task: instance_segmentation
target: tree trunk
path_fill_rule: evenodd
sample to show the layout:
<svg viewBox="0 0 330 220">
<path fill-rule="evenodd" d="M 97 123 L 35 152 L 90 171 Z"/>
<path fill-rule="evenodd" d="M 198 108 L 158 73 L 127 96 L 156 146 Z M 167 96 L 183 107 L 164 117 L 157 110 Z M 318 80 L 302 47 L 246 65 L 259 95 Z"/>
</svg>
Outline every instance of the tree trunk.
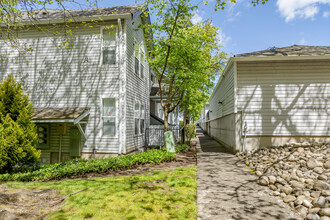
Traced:
<svg viewBox="0 0 330 220">
<path fill-rule="evenodd" d="M 167 132 L 169 130 L 168 117 L 169 116 L 168 109 L 166 108 L 164 108 L 164 132 Z"/>
<path fill-rule="evenodd" d="M 184 120 L 184 126 L 188 125 L 187 124 L 187 108 L 185 108 L 184 111 L 184 117 L 183 122 Z"/>
</svg>

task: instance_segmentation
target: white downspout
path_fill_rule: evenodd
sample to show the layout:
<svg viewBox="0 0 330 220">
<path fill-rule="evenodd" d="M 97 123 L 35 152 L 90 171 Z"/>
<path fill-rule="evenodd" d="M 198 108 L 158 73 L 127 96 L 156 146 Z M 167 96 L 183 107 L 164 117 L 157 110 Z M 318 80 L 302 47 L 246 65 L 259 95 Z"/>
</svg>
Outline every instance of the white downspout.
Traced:
<svg viewBox="0 0 330 220">
<path fill-rule="evenodd" d="M 122 41 L 122 27 L 121 20 L 119 17 L 118 20 L 119 33 L 118 46 L 118 58 L 119 56 L 118 62 L 119 78 L 119 115 L 120 115 L 119 119 L 118 132 L 119 146 L 118 151 L 118 155 L 121 155 L 122 153 L 122 128 L 123 130 L 122 123 L 122 117 L 123 112 L 121 111 L 120 111 L 122 108 L 122 89 L 123 91 L 122 79 L 123 75 L 122 70 L 122 53 L 121 49 Z"/>
</svg>

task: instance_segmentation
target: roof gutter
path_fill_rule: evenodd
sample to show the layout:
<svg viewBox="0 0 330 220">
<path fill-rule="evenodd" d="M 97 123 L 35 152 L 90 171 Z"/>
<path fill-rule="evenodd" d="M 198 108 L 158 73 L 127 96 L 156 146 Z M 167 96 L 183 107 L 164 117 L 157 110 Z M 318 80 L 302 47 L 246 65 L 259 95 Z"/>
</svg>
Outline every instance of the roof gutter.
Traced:
<svg viewBox="0 0 330 220">
<path fill-rule="evenodd" d="M 133 15 L 130 13 L 126 13 L 124 14 L 114 14 L 103 16 L 93 16 L 87 17 L 89 16 L 77 17 L 67 17 L 67 19 L 72 19 L 72 22 L 69 23 L 79 22 L 83 22 L 102 21 L 118 19 L 124 19 L 129 18 Z M 66 22 L 64 18 L 59 18 L 57 19 L 37 19 L 30 21 L 23 21 L 21 22 L 23 25 L 40 24 L 38 25 L 55 24 L 59 24 L 64 23 Z M 2 23 L 0 23 L 0 27 L 4 27 L 8 25 L 6 25 Z"/>
<path fill-rule="evenodd" d="M 314 55 L 316 56 L 277 56 L 259 57 L 252 57 L 254 56 L 248 57 L 233 57 L 234 61 L 244 62 L 259 61 L 282 61 L 301 60 L 328 60 L 330 59 L 330 55 L 326 55 L 318 56 Z"/>
</svg>

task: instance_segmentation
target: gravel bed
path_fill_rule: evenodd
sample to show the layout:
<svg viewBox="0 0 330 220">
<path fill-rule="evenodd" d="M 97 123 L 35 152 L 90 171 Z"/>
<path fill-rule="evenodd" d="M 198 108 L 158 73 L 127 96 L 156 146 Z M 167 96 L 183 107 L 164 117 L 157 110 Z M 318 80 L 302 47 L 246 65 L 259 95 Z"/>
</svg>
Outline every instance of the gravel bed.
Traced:
<svg viewBox="0 0 330 220">
<path fill-rule="evenodd" d="M 258 184 L 269 187 L 272 190 L 271 195 L 279 197 L 293 209 L 299 213 L 304 218 L 310 220 L 330 220 L 330 144 L 317 143 L 313 144 L 304 143 L 302 144 L 291 144 L 283 146 L 264 148 L 251 153 L 237 153 L 237 155 L 250 169 L 253 173 L 259 177 Z"/>
</svg>

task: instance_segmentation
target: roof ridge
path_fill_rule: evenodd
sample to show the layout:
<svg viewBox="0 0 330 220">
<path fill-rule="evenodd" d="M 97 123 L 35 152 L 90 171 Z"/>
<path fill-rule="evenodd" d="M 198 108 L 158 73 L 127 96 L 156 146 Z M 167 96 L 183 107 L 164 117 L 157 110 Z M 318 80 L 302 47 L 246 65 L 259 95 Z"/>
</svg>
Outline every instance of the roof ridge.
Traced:
<svg viewBox="0 0 330 220">
<path fill-rule="evenodd" d="M 302 45 L 298 45 L 294 44 L 294 45 L 283 47 L 271 47 L 265 50 L 256 51 L 247 53 L 243 53 L 235 55 L 234 57 L 241 57 L 262 56 L 311 56 L 330 55 L 330 46 L 322 46 Z"/>
</svg>

